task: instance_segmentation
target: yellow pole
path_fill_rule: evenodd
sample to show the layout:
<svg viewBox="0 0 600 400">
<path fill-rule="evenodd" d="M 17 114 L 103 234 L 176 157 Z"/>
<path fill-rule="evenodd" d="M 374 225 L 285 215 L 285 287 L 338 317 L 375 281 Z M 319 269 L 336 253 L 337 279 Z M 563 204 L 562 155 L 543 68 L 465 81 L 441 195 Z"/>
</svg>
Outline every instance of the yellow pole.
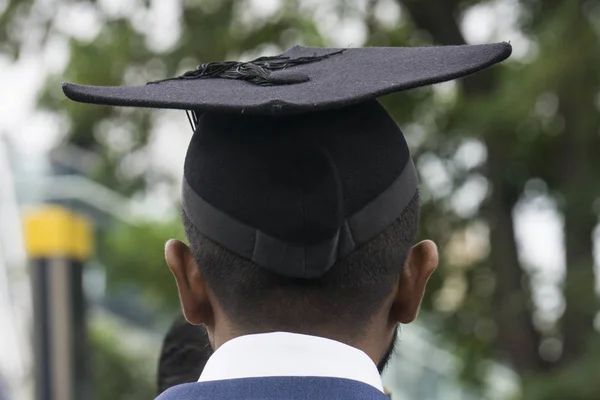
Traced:
<svg viewBox="0 0 600 400">
<path fill-rule="evenodd" d="M 87 398 L 86 390 L 85 341 L 85 311 L 82 287 L 82 272 L 83 264 L 91 256 L 93 249 L 93 234 L 91 224 L 84 218 L 60 206 L 48 205 L 26 214 L 24 218 L 24 226 L 26 248 L 31 267 L 34 311 L 34 332 L 36 391 L 36 400 L 76 400 Z"/>
</svg>

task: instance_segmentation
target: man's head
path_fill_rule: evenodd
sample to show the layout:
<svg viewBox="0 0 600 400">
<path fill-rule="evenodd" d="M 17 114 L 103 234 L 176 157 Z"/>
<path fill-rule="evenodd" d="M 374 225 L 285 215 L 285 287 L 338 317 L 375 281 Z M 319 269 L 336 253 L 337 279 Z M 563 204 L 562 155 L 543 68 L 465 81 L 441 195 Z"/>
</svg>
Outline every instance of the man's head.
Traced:
<svg viewBox="0 0 600 400">
<path fill-rule="evenodd" d="M 412 250 L 418 226 L 419 204 L 417 175 L 405 137 L 394 120 L 378 101 L 367 101 L 344 107 L 283 116 L 207 112 L 200 116 L 186 156 L 182 197 L 183 220 L 190 246 L 172 242 L 167 249 L 167 259 L 176 276 L 186 317 L 193 323 L 205 323 L 214 347 L 242 334 L 283 331 L 323 336 L 361 348 L 378 364 L 389 353 L 395 329 L 399 322 L 410 322 L 416 315 L 426 282 L 437 262 L 436 248 L 427 241 Z"/>
<path fill-rule="evenodd" d="M 346 257 L 340 260 L 323 276 L 317 279 L 288 278 L 269 271 L 224 249 L 201 234 L 183 212 L 183 220 L 190 247 L 178 241 L 168 241 L 166 248 L 167 261 L 176 279 L 184 312 L 190 323 L 206 325 L 214 348 L 218 347 L 231 338 L 245 334 L 278 331 L 285 331 L 317 335 L 341 341 L 363 349 L 377 364 L 388 355 L 398 323 L 409 323 L 415 318 L 429 277 L 437 265 L 437 250 L 434 244 L 428 241 L 413 246 L 418 225 L 419 199 L 417 193 L 394 223 L 382 233 Z"/>
<path fill-rule="evenodd" d="M 179 316 L 171 325 L 164 339 L 158 364 L 157 383 L 159 394 L 172 387 L 183 383 L 196 382 L 201 374 L 205 365 L 212 354 L 212 350 L 204 326 L 191 325 L 183 316 Z"/>
<path fill-rule="evenodd" d="M 214 347 L 239 334 L 283 329 L 332 337 L 364 349 L 376 362 L 382 358 L 399 322 L 409 322 L 415 317 L 428 278 L 437 264 L 437 250 L 432 242 L 423 242 L 409 249 L 417 229 L 418 199 L 414 197 L 419 183 L 407 144 L 395 121 L 376 100 L 381 96 L 467 76 L 506 59 L 512 51 L 508 42 L 488 45 L 405 48 L 382 47 L 335 49 L 296 46 L 280 55 L 246 62 L 210 62 L 181 76 L 141 86 L 110 87 L 63 85 L 63 92 L 74 101 L 110 105 L 191 110 L 190 122 L 194 130 L 184 164 L 182 202 L 191 249 L 177 241 L 167 243 L 167 260 L 176 277 L 186 317 L 193 323 L 205 323 Z"/>
</svg>

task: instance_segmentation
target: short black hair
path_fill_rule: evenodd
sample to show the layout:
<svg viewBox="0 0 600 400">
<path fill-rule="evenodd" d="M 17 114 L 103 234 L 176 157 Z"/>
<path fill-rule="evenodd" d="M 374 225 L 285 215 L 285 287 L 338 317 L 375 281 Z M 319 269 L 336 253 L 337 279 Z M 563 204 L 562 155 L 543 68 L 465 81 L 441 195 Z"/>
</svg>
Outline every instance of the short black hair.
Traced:
<svg viewBox="0 0 600 400">
<path fill-rule="evenodd" d="M 325 275 L 318 279 L 289 278 L 269 271 L 225 249 L 202 235 L 183 211 L 182 217 L 186 234 L 194 257 L 210 288 L 235 327 L 249 333 L 282 330 L 307 333 L 316 327 L 325 328 L 333 326 L 341 328 L 351 336 L 362 334 L 361 330 L 377 311 L 398 280 L 416 236 L 419 217 L 420 201 L 418 191 L 397 220 L 382 233 L 346 257 L 337 262 Z"/>
<path fill-rule="evenodd" d="M 157 377 L 158 395 L 171 387 L 185 383 L 196 382 L 201 374 L 205 365 L 213 352 L 204 326 L 193 325 L 187 322 L 183 315 L 179 315 L 175 320 L 170 327 L 164 339 L 158 365 Z"/>
</svg>

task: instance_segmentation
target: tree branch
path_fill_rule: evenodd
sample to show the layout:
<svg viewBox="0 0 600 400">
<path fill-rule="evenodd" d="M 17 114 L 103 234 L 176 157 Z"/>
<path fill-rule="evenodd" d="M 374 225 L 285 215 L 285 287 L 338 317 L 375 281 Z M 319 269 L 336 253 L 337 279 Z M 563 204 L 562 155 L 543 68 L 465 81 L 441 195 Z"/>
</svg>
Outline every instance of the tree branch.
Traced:
<svg viewBox="0 0 600 400">
<path fill-rule="evenodd" d="M 415 26 L 430 33 L 434 40 L 440 44 L 453 45 L 458 45 L 465 44 L 465 40 L 461 32 L 457 23 L 457 19 L 459 0 L 445 0 L 441 1 L 435 0 L 398 0 L 401 4 L 410 14 Z"/>
</svg>

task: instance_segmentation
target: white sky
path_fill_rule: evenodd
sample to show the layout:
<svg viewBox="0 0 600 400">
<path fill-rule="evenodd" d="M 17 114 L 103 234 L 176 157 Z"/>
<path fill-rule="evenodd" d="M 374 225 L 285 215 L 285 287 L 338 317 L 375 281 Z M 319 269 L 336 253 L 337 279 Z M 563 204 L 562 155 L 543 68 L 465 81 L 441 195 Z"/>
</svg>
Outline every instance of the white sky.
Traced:
<svg viewBox="0 0 600 400">
<path fill-rule="evenodd" d="M 42 52 L 28 52 L 23 59 L 12 65 L 7 59 L 0 58 L 0 84 L 3 94 L 0 107 L 0 134 L 10 139 L 20 152 L 32 157 L 43 155 L 61 135 L 61 126 L 57 117 L 36 111 L 35 106 L 36 93 L 44 79 L 40 71 L 56 72 L 61 70 L 69 57 L 66 42 L 54 39 Z M 542 317 L 551 319 L 556 316 L 562 305 L 557 285 L 564 273 L 564 250 L 562 244 L 561 221 L 552 202 L 544 197 L 521 203 L 516 212 L 516 227 L 522 261 L 538 270 L 535 295 Z M 517 0 L 494 0 L 485 5 L 474 7 L 465 14 L 462 28 L 470 43 L 510 40 L 514 47 L 515 59 L 525 59 L 535 54 L 535 47 L 514 28 L 518 13 Z M 159 113 L 155 138 L 149 153 L 151 159 L 175 176 L 181 176 L 183 157 L 190 136 L 187 121 L 181 112 L 168 111 Z M 168 2 L 153 0 L 154 8 L 150 13 L 136 13 L 135 24 L 149 34 L 150 43 L 157 49 L 168 48 L 178 38 L 177 13 L 179 0 Z M 363 25 L 350 17 L 342 21 L 331 9 L 331 3 L 318 0 L 304 0 L 304 7 L 312 9 L 324 32 L 333 38 L 334 44 L 342 46 L 360 46 L 365 34 Z M 102 23 L 89 6 L 67 6 L 60 11 L 59 28 L 82 39 L 92 39 Z M 457 196 L 455 203 L 467 212 L 474 198 L 484 196 L 487 190 L 484 180 L 475 181 Z M 100 0 L 101 4 L 113 15 L 129 15 L 136 7 L 136 0 Z M 377 11 L 384 23 L 394 24 L 400 16 L 400 11 L 393 0 L 384 0 Z M 267 17 L 277 10 L 281 0 L 252 0 L 250 8 L 260 17 Z M 444 170 L 431 164 L 422 172 L 433 186 L 444 180 Z M 481 152 L 476 146 L 467 151 L 467 161 L 481 158 Z M 367 0 L 355 0 L 355 10 L 361 10 Z"/>
</svg>

